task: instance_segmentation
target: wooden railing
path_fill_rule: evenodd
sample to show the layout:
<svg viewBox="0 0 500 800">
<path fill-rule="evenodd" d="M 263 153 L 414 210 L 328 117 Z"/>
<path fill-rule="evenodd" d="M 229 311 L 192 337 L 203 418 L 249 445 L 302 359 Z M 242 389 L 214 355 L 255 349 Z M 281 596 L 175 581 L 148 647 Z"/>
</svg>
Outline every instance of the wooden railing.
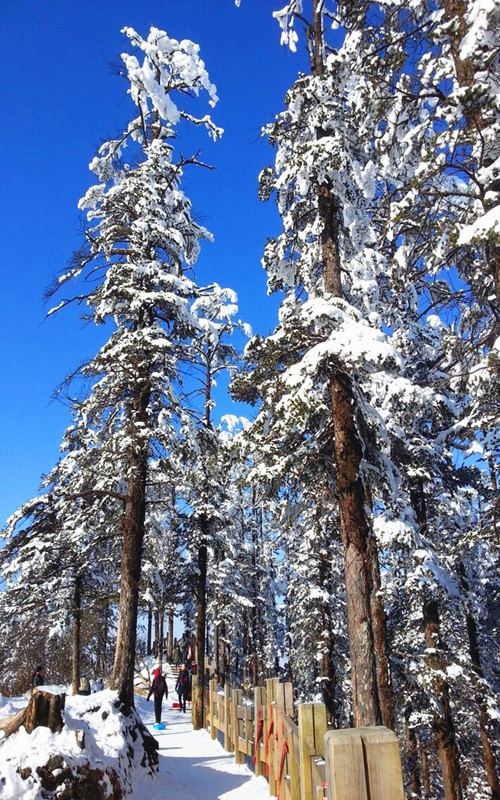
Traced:
<svg viewBox="0 0 500 800">
<path fill-rule="evenodd" d="M 207 725 L 214 740 L 220 732 L 224 749 L 234 753 L 235 763 L 244 763 L 248 759 L 252 759 L 255 774 L 267 776 L 271 796 L 285 800 L 403 800 L 403 787 L 398 744 L 395 735 L 386 728 L 380 727 L 327 731 L 326 708 L 322 703 L 301 703 L 294 707 L 292 684 L 269 679 L 264 687 L 254 687 L 253 701 L 245 701 L 241 691 L 226 683 L 222 690 L 213 678 L 209 684 Z"/>
</svg>

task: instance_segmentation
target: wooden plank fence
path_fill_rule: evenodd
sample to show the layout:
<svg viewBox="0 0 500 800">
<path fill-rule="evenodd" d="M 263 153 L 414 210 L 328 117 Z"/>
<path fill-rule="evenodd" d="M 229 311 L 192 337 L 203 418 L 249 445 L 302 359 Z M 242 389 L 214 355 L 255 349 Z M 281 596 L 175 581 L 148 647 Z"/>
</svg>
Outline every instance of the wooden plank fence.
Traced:
<svg viewBox="0 0 500 800">
<path fill-rule="evenodd" d="M 322 703 L 301 703 L 294 707 L 292 684 L 269 679 L 264 686 L 254 687 L 253 701 L 244 699 L 241 691 L 226 683 L 223 689 L 212 678 L 209 682 L 207 723 L 213 740 L 220 732 L 224 749 L 234 753 L 235 763 L 242 764 L 248 759 L 253 759 L 255 775 L 268 778 L 270 795 L 283 800 L 404 800 L 401 765 L 397 740 L 394 733 L 382 727 L 336 730 L 327 730 L 326 709 Z"/>
</svg>

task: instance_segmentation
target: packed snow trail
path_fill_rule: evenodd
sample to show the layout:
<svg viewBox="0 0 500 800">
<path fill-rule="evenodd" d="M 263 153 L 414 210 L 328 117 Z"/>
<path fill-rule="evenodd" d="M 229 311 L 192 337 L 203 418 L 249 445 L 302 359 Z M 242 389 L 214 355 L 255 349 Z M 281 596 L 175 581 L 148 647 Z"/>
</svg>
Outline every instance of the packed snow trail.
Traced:
<svg viewBox="0 0 500 800">
<path fill-rule="evenodd" d="M 144 722 L 159 743 L 159 773 L 153 779 L 141 778 L 134 783 L 133 800 L 269 800 L 269 785 L 263 777 L 256 778 L 248 767 L 234 764 L 234 755 L 226 752 L 218 742 L 212 740 L 206 730 L 193 731 L 190 710 L 185 714 L 171 707 L 177 696 L 173 689 L 172 678 L 168 675 L 169 699 L 163 702 L 162 721 L 166 726 L 166 730 L 154 730 L 154 701 L 147 702 L 144 698 L 136 696 L 136 707 Z"/>
</svg>

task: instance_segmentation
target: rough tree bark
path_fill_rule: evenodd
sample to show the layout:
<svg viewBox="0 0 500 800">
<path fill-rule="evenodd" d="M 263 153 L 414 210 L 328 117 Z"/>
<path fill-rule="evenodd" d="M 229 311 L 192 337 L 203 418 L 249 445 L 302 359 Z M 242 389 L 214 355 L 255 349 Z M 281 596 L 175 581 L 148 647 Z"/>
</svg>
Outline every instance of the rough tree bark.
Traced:
<svg viewBox="0 0 500 800">
<path fill-rule="evenodd" d="M 81 636 L 81 577 L 78 573 L 75 578 L 75 582 L 73 600 L 73 619 L 72 642 L 72 692 L 74 696 L 78 693 L 80 677 Z"/>
<path fill-rule="evenodd" d="M 153 611 L 150 603 L 148 606 L 148 612 L 147 635 L 147 655 L 151 655 L 152 651 L 152 633 L 153 615 Z"/>
<path fill-rule="evenodd" d="M 198 574 L 196 584 L 196 598 L 197 608 L 195 638 L 195 651 L 197 667 L 197 674 L 193 676 L 192 689 L 192 710 L 193 726 L 196 731 L 203 727 L 204 718 L 205 658 L 205 636 L 206 614 L 206 591 L 207 569 L 207 548 L 205 544 L 201 544 L 198 550 Z"/>
<path fill-rule="evenodd" d="M 365 509 L 366 498 L 361 475 L 362 450 L 356 423 L 356 401 L 348 368 L 339 363 L 332 371 L 330 378 L 331 404 L 337 474 L 337 491 L 344 556 L 349 641 L 351 664 L 354 718 L 356 727 L 383 724 L 377 673 L 376 643 L 385 647 L 385 643 L 375 642 L 372 608 L 372 599 L 375 589 L 373 584 L 370 545 L 371 532 Z M 321 264 L 325 291 L 337 297 L 343 297 L 342 286 L 339 241 L 339 229 L 340 209 L 329 185 L 324 183 L 318 186 L 318 206 L 323 228 L 321 236 Z M 311 48 L 311 67 L 314 75 L 324 75 L 322 15 L 323 0 L 313 0 L 313 24 L 310 32 Z M 384 654 L 379 663 L 379 670 L 384 670 Z M 319 129 L 317 134 L 320 139 L 325 133 Z"/>
<path fill-rule="evenodd" d="M 487 782 L 491 792 L 491 800 L 500 800 L 500 786 L 495 757 L 492 746 L 489 728 L 489 717 L 482 682 L 484 675 L 480 653 L 476 621 L 470 611 L 467 611 L 466 620 L 469 644 L 469 651 L 474 672 L 476 676 L 476 701 L 479 707 L 479 723 L 483 757 L 486 773 Z M 464 566 L 461 562 L 458 569 L 461 587 L 466 597 L 469 592 L 469 586 Z"/>
<path fill-rule="evenodd" d="M 445 800 L 462 800 L 461 771 L 450 699 L 449 686 L 444 676 L 443 649 L 440 633 L 440 620 L 438 603 L 434 598 L 424 600 L 423 610 L 424 632 L 426 647 L 426 660 L 432 676 L 432 690 L 437 701 L 434 705 L 433 720 L 433 728 L 441 767 Z M 409 496 L 420 528 L 424 536 L 427 528 L 427 512 L 423 484 L 423 480 L 413 482 Z"/>
<path fill-rule="evenodd" d="M 410 779 L 411 795 L 412 798 L 421 798 L 421 787 L 418 742 L 415 730 L 411 725 L 410 720 L 412 709 L 408 706 L 405 712 L 406 755 L 406 764 Z"/>
<path fill-rule="evenodd" d="M 155 630 L 155 637 L 154 654 L 159 663 L 158 665 L 161 670 L 163 651 L 164 627 L 164 607 L 155 610 L 154 614 Z"/>
<path fill-rule="evenodd" d="M 168 623 L 167 646 L 167 653 L 166 657 L 168 663 L 172 663 L 173 659 L 173 652 L 174 630 L 174 607 L 169 607 L 168 612 Z"/>
<path fill-rule="evenodd" d="M 147 427 L 147 410 L 150 393 L 149 383 L 138 386 L 135 394 L 130 436 L 137 446 L 130 451 L 127 491 L 122 526 L 123 537 L 118 629 L 111 686 L 118 690 L 119 701 L 127 708 L 134 708 L 134 677 L 139 591 L 143 545 L 146 501 L 147 447 L 139 441 L 139 431 Z"/>
</svg>

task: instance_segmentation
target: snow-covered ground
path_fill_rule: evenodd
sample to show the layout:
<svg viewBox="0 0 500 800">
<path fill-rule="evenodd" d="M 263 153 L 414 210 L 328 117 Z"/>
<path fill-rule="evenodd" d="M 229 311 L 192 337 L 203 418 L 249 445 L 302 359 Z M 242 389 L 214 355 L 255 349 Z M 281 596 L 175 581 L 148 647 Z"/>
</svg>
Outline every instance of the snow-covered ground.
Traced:
<svg viewBox="0 0 500 800">
<path fill-rule="evenodd" d="M 166 731 L 153 730 L 154 714 L 152 700 L 149 704 L 142 698 L 137 698 L 137 710 L 159 743 L 160 773 L 152 779 L 140 778 L 134 783 L 133 800 L 199 800 L 269 800 L 268 782 L 263 778 L 256 778 L 246 766 L 234 764 L 234 755 L 227 753 L 217 741 L 213 741 L 207 731 L 193 731 L 189 712 L 184 714 L 172 708 L 172 693 L 164 707 L 166 711 L 161 718 L 166 724 Z"/>
<path fill-rule="evenodd" d="M 131 797 L 135 800 L 269 800 L 268 784 L 264 778 L 256 778 L 248 767 L 234 764 L 234 755 L 228 753 L 205 731 L 193 731 L 190 712 L 184 714 L 172 706 L 177 697 L 174 691 L 175 678 L 168 674 L 169 698 L 164 702 L 162 720 L 166 726 L 162 732 L 154 729 L 154 704 L 136 695 L 136 708 L 142 719 L 159 743 L 159 772 L 150 778 L 137 764 L 133 774 Z M 48 728 L 38 728 L 29 736 L 23 728 L 0 743 L 0 800 L 40 800 L 44 795 L 37 779 L 20 777 L 18 767 L 25 771 L 28 766 L 35 777 L 37 767 L 45 764 L 52 754 L 61 754 L 67 763 L 78 766 L 80 760 L 90 759 L 92 765 L 101 769 L 112 767 L 125 781 L 130 773 L 124 754 L 123 720 L 114 708 L 115 693 L 104 691 L 85 697 L 67 697 L 65 713 L 65 727 L 60 734 L 52 734 Z M 19 698 L 0 698 L 0 718 L 4 718 L 26 707 L 29 695 Z M 85 733 L 85 751 L 78 749 L 75 733 L 78 729 Z M 62 687 L 45 687 L 56 692 Z"/>
</svg>

